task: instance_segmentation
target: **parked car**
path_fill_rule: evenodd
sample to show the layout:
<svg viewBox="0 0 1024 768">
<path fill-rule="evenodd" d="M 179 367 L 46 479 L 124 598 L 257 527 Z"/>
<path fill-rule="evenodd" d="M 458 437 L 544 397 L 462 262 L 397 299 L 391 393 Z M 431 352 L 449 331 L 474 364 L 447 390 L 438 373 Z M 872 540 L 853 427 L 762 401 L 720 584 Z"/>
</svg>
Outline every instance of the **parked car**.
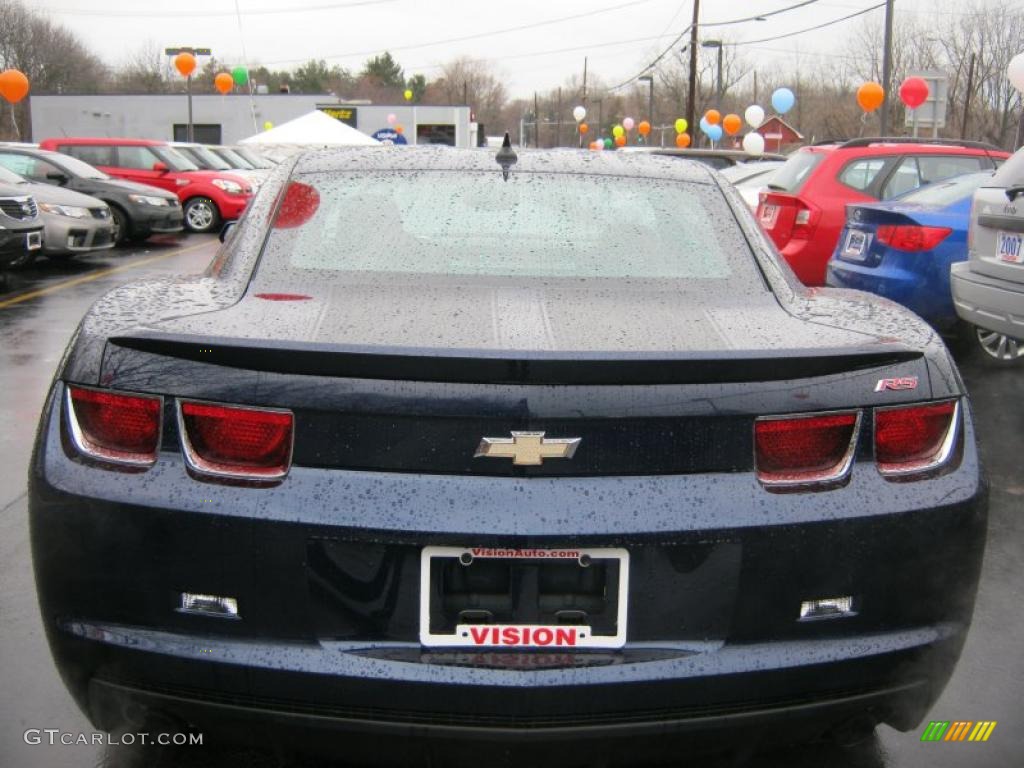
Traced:
<svg viewBox="0 0 1024 768">
<path fill-rule="evenodd" d="M 758 205 L 760 192 L 766 189 L 776 170 L 784 164 L 784 160 L 758 160 L 735 165 L 721 170 L 724 177 L 731 182 L 751 209 L 755 211 Z"/>
<path fill-rule="evenodd" d="M 33 182 L 57 185 L 101 200 L 109 206 L 112 218 L 112 238 L 116 245 L 127 240 L 142 241 L 154 234 L 178 233 L 183 230 L 182 208 L 176 194 L 145 185 L 114 178 L 70 155 L 39 149 L 0 145 L 0 165 Z"/>
<path fill-rule="evenodd" d="M 60 137 L 40 141 L 41 148 L 71 155 L 115 177 L 161 188 L 176 194 L 181 202 L 185 226 L 195 232 L 217 231 L 223 221 L 238 219 L 252 197 L 251 183 L 236 174 L 224 171 L 204 171 L 165 142 L 140 139 Z"/>
<path fill-rule="evenodd" d="M 42 254 L 52 258 L 66 258 L 72 255 L 113 248 L 112 225 L 110 208 L 102 200 L 48 184 L 34 184 L 0 165 L 0 182 L 20 190 L 22 196 L 31 196 L 35 200 L 44 228 Z"/>
<path fill-rule="evenodd" d="M 39 216 L 37 204 L 33 197 L 27 194 L 22 186 L 17 184 L 7 184 L 0 180 L 0 270 L 21 268 L 32 262 L 42 246 L 43 238 L 43 224 Z"/>
<path fill-rule="evenodd" d="M 255 148 L 238 145 L 226 147 L 252 165 L 255 169 L 273 169 L 277 164 L 271 159 L 262 154 Z"/>
<path fill-rule="evenodd" d="M 977 142 L 931 139 L 886 138 L 864 138 L 845 142 L 804 147 L 791 155 L 784 166 L 775 173 L 767 192 L 761 192 L 757 215 L 762 226 L 800 279 L 808 286 L 825 285 L 826 267 L 845 223 L 846 204 L 892 199 L 924 185 L 964 174 L 993 169 L 1009 155 L 995 147 Z"/>
<path fill-rule="evenodd" d="M 986 171 L 957 177 L 926 186 L 888 202 L 847 206 L 847 220 L 827 269 L 828 286 L 866 290 L 902 304 L 918 314 L 940 331 L 952 332 L 960 325 L 950 290 L 950 265 L 967 259 L 967 236 L 972 196 L 979 186 L 992 178 L 992 171 Z"/>
<path fill-rule="evenodd" d="M 768 160 L 785 160 L 787 156 L 774 153 L 765 153 L 759 156 L 753 156 L 742 150 L 685 148 L 649 146 L 630 146 L 620 148 L 618 152 L 631 153 L 648 153 L 657 155 L 695 160 L 719 170 L 743 164 Z"/>
<path fill-rule="evenodd" d="M 969 257 L 967 261 L 953 265 L 951 279 L 952 291 L 957 313 L 967 322 L 974 325 L 977 339 L 987 355 L 987 359 L 995 363 L 1017 363 L 1024 357 L 1024 150 L 1019 150 L 974 194 L 968 243 Z"/>
<path fill-rule="evenodd" d="M 224 146 L 212 145 L 207 148 L 227 163 L 232 168 L 240 170 L 258 170 L 266 172 L 268 176 L 274 166 L 268 161 L 263 160 L 255 162 L 251 159 L 244 157 L 238 150 Z"/>
<path fill-rule="evenodd" d="M 109 730 L 148 709 L 219 735 L 223 725 L 316 727 L 352 763 L 422 761 L 424 738 L 437 765 L 476 764 L 481 743 L 505 765 L 536 765 L 517 751 L 551 754 L 571 739 L 574 765 L 643 762 L 704 729 L 742 741 L 743 722 L 809 738 L 833 729 L 913 728 L 941 693 L 969 627 L 986 532 L 986 496 L 967 391 L 943 343 L 921 319 L 898 305 L 859 292 L 807 291 L 782 264 L 750 213 L 709 167 L 634 154 L 511 150 L 497 152 L 424 147 L 306 153 L 270 180 L 202 277 L 149 280 L 118 287 L 90 308 L 60 365 L 42 414 L 30 477 L 29 516 L 39 605 L 60 677 L 98 728 Z"/>
<path fill-rule="evenodd" d="M 206 146 L 199 143 L 171 142 L 170 145 L 197 165 L 201 170 L 216 171 L 227 171 L 244 178 L 248 181 L 254 193 L 258 190 L 263 181 L 268 177 L 270 171 L 241 168 L 230 163 Z"/>
</svg>

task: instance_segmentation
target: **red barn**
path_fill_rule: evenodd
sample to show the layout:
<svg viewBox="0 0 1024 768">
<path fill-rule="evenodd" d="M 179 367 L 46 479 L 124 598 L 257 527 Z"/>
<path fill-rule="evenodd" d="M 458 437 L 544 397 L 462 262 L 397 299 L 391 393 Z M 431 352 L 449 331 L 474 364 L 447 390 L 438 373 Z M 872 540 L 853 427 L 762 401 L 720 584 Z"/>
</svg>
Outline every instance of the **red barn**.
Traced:
<svg viewBox="0 0 1024 768">
<path fill-rule="evenodd" d="M 765 138 L 765 152 L 781 152 L 783 147 L 804 142 L 804 137 L 778 115 L 773 115 L 765 120 L 756 131 Z"/>
</svg>

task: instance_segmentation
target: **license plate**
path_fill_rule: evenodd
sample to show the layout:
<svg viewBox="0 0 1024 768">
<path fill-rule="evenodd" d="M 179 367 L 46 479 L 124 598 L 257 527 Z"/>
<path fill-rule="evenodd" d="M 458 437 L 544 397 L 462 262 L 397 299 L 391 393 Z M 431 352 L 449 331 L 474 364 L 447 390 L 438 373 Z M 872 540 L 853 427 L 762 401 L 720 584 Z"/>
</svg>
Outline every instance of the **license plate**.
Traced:
<svg viewBox="0 0 1024 768">
<path fill-rule="evenodd" d="M 40 232 L 34 232 L 26 234 L 26 242 L 27 250 L 39 250 L 42 246 L 42 236 Z"/>
<path fill-rule="evenodd" d="M 1022 252 L 1022 243 L 1024 243 L 1024 235 L 1014 233 L 998 232 L 997 239 L 997 248 L 996 255 L 1000 260 L 1012 263 L 1024 263 L 1024 252 Z"/>
<path fill-rule="evenodd" d="M 760 216 L 760 224 L 766 229 L 771 229 L 774 227 L 778 217 L 778 206 L 774 205 L 763 205 Z"/>
<path fill-rule="evenodd" d="M 501 549 L 478 547 L 425 547 L 421 554 L 420 595 L 420 642 L 425 647 L 542 649 L 564 651 L 581 648 L 621 649 L 626 641 L 629 554 L 621 548 Z M 592 574 L 601 574 L 600 594 L 592 598 L 604 602 L 605 608 L 601 617 L 567 609 L 578 604 L 573 600 L 566 601 L 566 610 L 553 613 L 582 614 L 587 619 L 565 623 L 553 619 L 550 602 L 560 600 L 558 592 L 572 589 L 561 585 L 545 598 L 538 585 L 544 582 L 543 569 L 547 569 L 553 583 L 572 582 L 575 573 L 585 581 Z M 479 583 L 466 588 L 473 594 L 456 618 L 448 613 L 457 596 L 454 589 L 449 590 L 446 573 L 460 576 L 459 568 L 472 568 L 475 563 L 486 569 Z M 484 606 L 496 606 L 493 620 L 486 620 Z M 504 617 L 500 605 L 512 606 Z M 596 569 L 587 574 L 577 573 L 576 569 Z M 540 617 L 536 622 L 526 617 Z"/>
<path fill-rule="evenodd" d="M 859 261 L 863 261 L 869 244 L 871 240 L 871 234 L 856 229 L 852 229 L 848 231 L 841 254 L 841 258 Z"/>
</svg>

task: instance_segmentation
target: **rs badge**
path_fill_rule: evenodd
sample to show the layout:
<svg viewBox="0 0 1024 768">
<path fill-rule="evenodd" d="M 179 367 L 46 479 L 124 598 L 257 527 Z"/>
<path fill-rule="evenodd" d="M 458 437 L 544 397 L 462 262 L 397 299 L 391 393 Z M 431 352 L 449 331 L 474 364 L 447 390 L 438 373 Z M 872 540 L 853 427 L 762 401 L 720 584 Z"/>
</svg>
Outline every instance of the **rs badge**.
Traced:
<svg viewBox="0 0 1024 768">
<path fill-rule="evenodd" d="M 917 388 L 918 384 L 918 379 L 915 375 L 910 377 L 894 378 L 882 379 L 878 381 L 874 389 L 875 392 L 880 392 L 888 390 L 895 391 L 912 390 Z"/>
</svg>

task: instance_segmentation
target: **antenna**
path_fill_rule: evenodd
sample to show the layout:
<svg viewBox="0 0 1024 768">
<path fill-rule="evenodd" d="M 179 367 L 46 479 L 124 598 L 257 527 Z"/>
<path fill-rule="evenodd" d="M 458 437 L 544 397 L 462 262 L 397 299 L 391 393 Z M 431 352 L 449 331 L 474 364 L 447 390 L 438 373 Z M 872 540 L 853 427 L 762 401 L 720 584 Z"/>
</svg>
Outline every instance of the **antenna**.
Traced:
<svg viewBox="0 0 1024 768">
<path fill-rule="evenodd" d="M 518 157 L 511 145 L 510 134 L 506 131 L 502 145 L 496 154 L 495 159 L 497 163 L 501 166 L 503 179 L 507 182 L 511 167 L 517 162 Z"/>
</svg>

